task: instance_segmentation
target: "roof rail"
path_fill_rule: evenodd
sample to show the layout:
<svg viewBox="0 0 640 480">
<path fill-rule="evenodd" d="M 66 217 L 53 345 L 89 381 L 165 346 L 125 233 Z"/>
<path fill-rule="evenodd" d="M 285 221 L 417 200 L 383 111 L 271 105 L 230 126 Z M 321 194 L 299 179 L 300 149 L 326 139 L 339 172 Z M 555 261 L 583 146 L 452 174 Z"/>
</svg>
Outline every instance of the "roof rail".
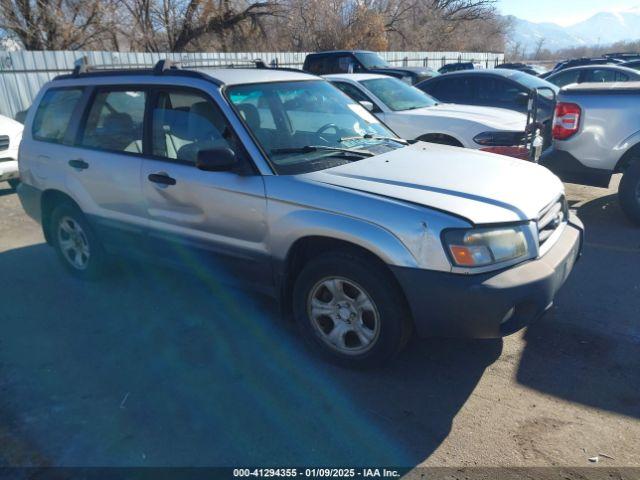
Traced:
<svg viewBox="0 0 640 480">
<path fill-rule="evenodd" d="M 175 70 L 179 69 L 179 63 L 173 61 L 169 59 L 162 59 L 157 62 L 153 68 L 154 74 L 160 75 L 166 71 L 171 70 Z"/>
<path fill-rule="evenodd" d="M 78 76 L 81 74 L 87 73 L 89 71 L 90 67 L 89 63 L 88 58 L 87 56 L 82 56 L 74 62 L 73 76 Z"/>
</svg>

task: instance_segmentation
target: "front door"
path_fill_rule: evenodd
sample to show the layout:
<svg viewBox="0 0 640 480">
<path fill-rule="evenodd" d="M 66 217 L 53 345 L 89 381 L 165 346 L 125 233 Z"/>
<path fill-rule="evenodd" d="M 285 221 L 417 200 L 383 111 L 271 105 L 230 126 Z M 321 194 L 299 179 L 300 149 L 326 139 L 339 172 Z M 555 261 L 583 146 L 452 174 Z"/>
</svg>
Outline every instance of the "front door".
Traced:
<svg viewBox="0 0 640 480">
<path fill-rule="evenodd" d="M 224 115 L 209 96 L 197 90 L 172 88 L 157 89 L 151 99 L 149 153 L 142 165 L 142 187 L 149 224 L 149 250 L 156 255 L 160 255 L 166 260 L 186 266 L 197 274 L 210 276 L 212 281 L 228 283 L 246 282 L 269 291 L 274 280 L 266 247 L 266 200 L 263 179 L 251 169 L 248 157 Z M 227 146 L 236 153 L 240 165 L 232 171 L 215 172 L 199 170 L 196 166 L 198 151 Z"/>
</svg>

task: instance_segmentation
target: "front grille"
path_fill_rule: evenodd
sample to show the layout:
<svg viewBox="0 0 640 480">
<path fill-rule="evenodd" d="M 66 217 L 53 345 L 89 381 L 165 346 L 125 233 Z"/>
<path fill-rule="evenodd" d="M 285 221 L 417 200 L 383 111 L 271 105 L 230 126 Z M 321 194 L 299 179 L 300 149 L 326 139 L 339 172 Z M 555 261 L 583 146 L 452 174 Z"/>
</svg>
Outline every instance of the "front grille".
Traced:
<svg viewBox="0 0 640 480">
<path fill-rule="evenodd" d="M 9 141 L 9 136 L 4 135 L 0 135 L 0 151 L 6 150 L 9 148 L 10 140 Z"/>
<path fill-rule="evenodd" d="M 568 205 L 564 196 L 559 198 L 559 199 L 543 209 L 538 216 L 537 224 L 540 248 L 544 245 L 558 228 L 562 225 L 567 222 L 568 216 Z"/>
</svg>

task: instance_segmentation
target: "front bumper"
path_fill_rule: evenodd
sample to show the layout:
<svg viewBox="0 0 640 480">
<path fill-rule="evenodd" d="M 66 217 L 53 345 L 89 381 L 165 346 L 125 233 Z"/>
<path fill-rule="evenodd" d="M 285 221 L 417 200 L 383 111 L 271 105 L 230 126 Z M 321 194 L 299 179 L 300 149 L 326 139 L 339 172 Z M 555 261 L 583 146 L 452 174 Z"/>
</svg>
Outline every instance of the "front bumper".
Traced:
<svg viewBox="0 0 640 480">
<path fill-rule="evenodd" d="M 2 157 L 0 152 L 0 183 L 8 180 L 15 179 L 19 178 L 19 171 L 17 159 Z"/>
<path fill-rule="evenodd" d="M 582 250 L 583 225 L 576 217 L 572 217 L 558 241 L 543 257 L 501 271 L 475 275 L 464 275 L 400 267 L 391 267 L 405 293 L 412 312 L 415 326 L 419 336 L 434 336 L 480 338 L 498 338 L 515 332 L 539 317 L 552 305 L 555 295 L 566 280 Z"/>
</svg>

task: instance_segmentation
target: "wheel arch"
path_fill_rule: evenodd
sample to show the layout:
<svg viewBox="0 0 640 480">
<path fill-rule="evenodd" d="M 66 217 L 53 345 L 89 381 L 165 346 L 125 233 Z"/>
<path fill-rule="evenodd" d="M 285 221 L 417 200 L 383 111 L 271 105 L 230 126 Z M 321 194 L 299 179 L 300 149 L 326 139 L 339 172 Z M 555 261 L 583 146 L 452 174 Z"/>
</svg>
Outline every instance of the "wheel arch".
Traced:
<svg viewBox="0 0 640 480">
<path fill-rule="evenodd" d="M 614 173 L 621 173 L 625 171 L 634 160 L 640 161 L 640 138 L 637 138 L 637 143 L 628 149 L 622 156 L 619 160 L 614 169 Z"/>
<path fill-rule="evenodd" d="M 458 139 L 451 134 L 439 133 L 429 133 L 427 134 L 423 134 L 416 138 L 416 140 L 421 141 L 433 143 L 453 146 L 460 147 L 464 147 L 463 143 Z"/>
<path fill-rule="evenodd" d="M 78 203 L 69 195 L 57 189 L 48 189 L 43 192 L 41 198 L 41 222 L 44 236 L 47 243 L 51 245 L 52 241 L 50 225 L 52 213 L 57 206 L 63 203 L 69 203 L 78 208 L 79 208 Z"/>
<path fill-rule="evenodd" d="M 283 262 L 279 284 L 281 308 L 288 317 L 291 313 L 293 284 L 305 265 L 310 259 L 329 252 L 344 251 L 349 252 L 367 259 L 375 264 L 388 273 L 389 277 L 402 296 L 404 301 L 408 307 L 408 300 L 398 280 L 388 265 L 379 255 L 364 247 L 350 241 L 322 235 L 309 235 L 298 239 L 291 245 Z"/>
</svg>

